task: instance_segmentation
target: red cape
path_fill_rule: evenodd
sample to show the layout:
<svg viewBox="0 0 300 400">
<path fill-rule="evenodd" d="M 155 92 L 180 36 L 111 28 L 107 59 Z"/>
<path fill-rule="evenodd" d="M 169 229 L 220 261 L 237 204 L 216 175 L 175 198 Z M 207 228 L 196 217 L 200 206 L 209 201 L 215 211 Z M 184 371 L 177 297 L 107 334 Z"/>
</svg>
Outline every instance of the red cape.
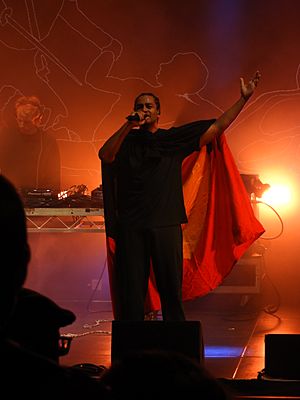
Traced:
<svg viewBox="0 0 300 400">
<path fill-rule="evenodd" d="M 227 143 L 224 134 L 218 140 L 214 142 L 209 151 L 206 146 L 199 152 L 195 152 L 184 160 L 182 167 L 183 187 L 185 205 L 189 223 L 183 225 L 183 252 L 184 256 L 182 293 L 183 301 L 203 296 L 221 284 L 225 277 L 229 274 L 236 263 L 254 241 L 258 239 L 265 231 L 263 227 L 254 214 L 248 194 Z M 107 261 L 112 304 L 114 311 L 114 265 L 115 241 L 107 232 Z M 156 289 L 154 276 L 151 274 L 145 306 L 145 314 L 160 310 L 160 300 Z"/>
</svg>

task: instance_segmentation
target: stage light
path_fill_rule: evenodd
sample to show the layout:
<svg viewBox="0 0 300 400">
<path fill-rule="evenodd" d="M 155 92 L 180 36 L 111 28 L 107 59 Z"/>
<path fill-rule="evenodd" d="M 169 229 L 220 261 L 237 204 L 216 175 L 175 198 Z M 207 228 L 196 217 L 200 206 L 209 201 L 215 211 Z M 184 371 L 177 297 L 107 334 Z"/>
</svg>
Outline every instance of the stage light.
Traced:
<svg viewBox="0 0 300 400">
<path fill-rule="evenodd" d="M 292 195 L 289 187 L 285 185 L 273 184 L 272 183 L 272 187 L 271 187 L 265 192 L 261 198 L 261 200 L 270 205 L 275 206 L 284 205 L 288 205 L 291 201 Z"/>
</svg>

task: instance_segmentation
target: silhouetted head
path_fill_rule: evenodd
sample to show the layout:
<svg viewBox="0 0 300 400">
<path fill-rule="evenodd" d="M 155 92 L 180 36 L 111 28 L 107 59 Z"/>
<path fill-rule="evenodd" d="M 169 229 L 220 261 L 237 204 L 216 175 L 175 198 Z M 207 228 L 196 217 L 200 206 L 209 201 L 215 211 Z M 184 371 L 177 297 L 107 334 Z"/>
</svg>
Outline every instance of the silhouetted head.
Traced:
<svg viewBox="0 0 300 400">
<path fill-rule="evenodd" d="M 0 272 L 1 276 L 0 281 L 0 329 L 4 328 L 7 319 L 13 311 L 17 296 L 25 281 L 27 274 L 27 270 L 30 257 L 30 251 L 27 239 L 26 217 L 22 201 L 18 193 L 9 180 L 0 174 L 0 224 L 1 228 L 0 239 L 0 259 L 1 267 Z"/>
<path fill-rule="evenodd" d="M 115 361 L 103 374 L 101 378 L 103 383 L 110 389 L 114 399 L 122 399 L 127 397 L 131 399 L 148 399 L 167 398 L 174 399 L 180 398 L 189 399 L 200 398 L 203 400 L 230 400 L 231 396 L 225 389 L 206 369 L 203 365 L 183 354 L 165 350 L 141 350 L 130 353 Z"/>
</svg>

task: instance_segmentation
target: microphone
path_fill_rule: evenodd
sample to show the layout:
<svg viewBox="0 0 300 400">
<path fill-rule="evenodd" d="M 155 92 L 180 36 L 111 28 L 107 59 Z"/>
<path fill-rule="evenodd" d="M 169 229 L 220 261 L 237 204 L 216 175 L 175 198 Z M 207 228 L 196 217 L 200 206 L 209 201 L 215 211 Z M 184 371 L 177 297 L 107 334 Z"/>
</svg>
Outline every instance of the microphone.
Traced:
<svg viewBox="0 0 300 400">
<path fill-rule="evenodd" d="M 139 122 L 140 120 L 139 114 L 137 113 L 135 113 L 135 114 L 127 116 L 126 119 L 129 121 L 134 121 Z"/>
</svg>

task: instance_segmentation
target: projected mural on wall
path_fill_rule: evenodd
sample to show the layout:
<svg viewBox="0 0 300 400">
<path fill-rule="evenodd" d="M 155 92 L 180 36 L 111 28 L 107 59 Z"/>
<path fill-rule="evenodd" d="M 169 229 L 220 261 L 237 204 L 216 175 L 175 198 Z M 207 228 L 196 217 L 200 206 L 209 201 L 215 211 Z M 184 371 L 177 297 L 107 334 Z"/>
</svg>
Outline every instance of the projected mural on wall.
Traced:
<svg viewBox="0 0 300 400">
<path fill-rule="evenodd" d="M 300 126 L 300 94 L 299 41 L 300 27 L 297 19 L 300 9 L 298 1 L 273 1 L 271 10 L 269 2 L 190 0 L 175 6 L 173 1 L 152 1 L 150 5 L 141 5 L 132 0 L 117 1 L 69 0 L 0 0 L 0 40 L 1 62 L 0 87 L 0 121 L 3 128 L 13 119 L 13 103 L 20 96 L 38 95 L 44 107 L 43 127 L 58 143 L 61 159 L 61 190 L 66 190 L 74 185 L 84 185 L 91 191 L 101 184 L 101 170 L 97 153 L 102 144 L 123 122 L 132 109 L 132 103 L 138 92 L 151 91 L 160 96 L 162 109 L 161 126 L 167 127 L 195 120 L 217 117 L 239 94 L 239 77 L 247 79 L 258 69 L 262 72 L 262 79 L 256 94 L 243 111 L 238 120 L 228 129 L 227 136 L 229 144 L 241 173 L 259 174 L 263 181 L 269 182 L 276 172 L 282 181 L 287 175 L 294 186 L 295 195 L 299 194 L 300 154 L 299 148 Z M 11 154 L 11 163 L 18 163 L 19 154 Z"/>
</svg>

